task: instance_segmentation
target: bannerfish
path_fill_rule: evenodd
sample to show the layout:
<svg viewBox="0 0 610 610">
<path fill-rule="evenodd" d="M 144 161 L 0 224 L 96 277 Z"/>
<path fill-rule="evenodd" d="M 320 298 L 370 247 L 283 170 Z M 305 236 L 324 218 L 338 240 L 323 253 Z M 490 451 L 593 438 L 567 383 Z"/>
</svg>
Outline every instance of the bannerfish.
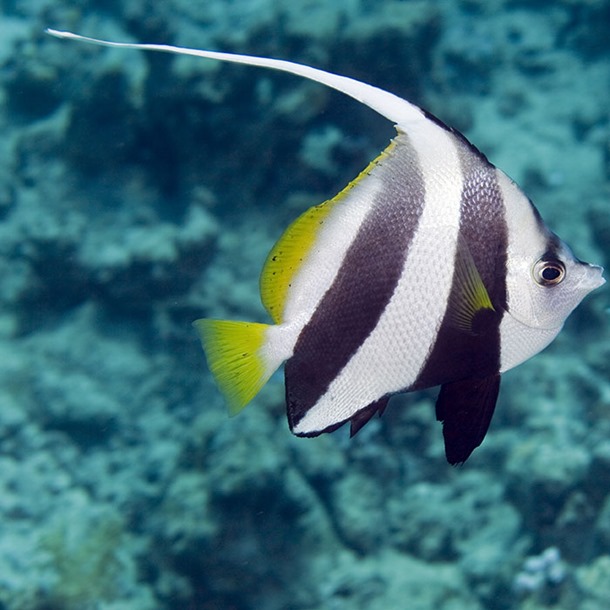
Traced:
<svg viewBox="0 0 610 610">
<path fill-rule="evenodd" d="M 114 47 L 160 51 L 276 69 L 310 79 L 351 96 L 393 122 L 398 133 L 386 149 L 335 197 L 307 210 L 289 226 L 268 255 L 260 280 L 261 299 L 274 324 L 202 319 L 195 322 L 212 373 L 233 415 L 245 407 L 284 362 L 288 425 L 295 435 L 309 437 L 332 431 L 350 421 L 353 436 L 377 413 L 382 414 L 391 395 L 441 385 L 436 404 L 436 418 L 442 422 L 446 457 L 451 464 L 463 463 L 483 440 L 489 426 L 499 391 L 501 374 L 537 354 L 555 338 L 570 313 L 588 293 L 604 284 L 603 268 L 577 260 L 567 245 L 547 228 L 533 204 L 512 180 L 495 166 L 461 134 L 426 111 L 393 94 L 353 79 L 289 61 L 152 44 L 113 43 L 49 29 L 54 36 Z"/>
</svg>

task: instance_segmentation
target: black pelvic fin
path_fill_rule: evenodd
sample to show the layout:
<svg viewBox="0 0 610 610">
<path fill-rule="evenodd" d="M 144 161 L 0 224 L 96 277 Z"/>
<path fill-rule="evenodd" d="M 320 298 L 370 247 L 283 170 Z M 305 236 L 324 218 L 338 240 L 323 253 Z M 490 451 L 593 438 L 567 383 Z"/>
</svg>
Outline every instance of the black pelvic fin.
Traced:
<svg viewBox="0 0 610 610">
<path fill-rule="evenodd" d="M 359 411 L 353 416 L 350 419 L 350 438 L 354 437 L 370 420 L 377 412 L 381 417 L 386 407 L 390 396 L 385 396 L 368 405 Z"/>
<path fill-rule="evenodd" d="M 443 423 L 443 432 L 447 462 L 453 465 L 465 462 L 475 448 L 481 444 L 487 432 L 495 407 L 500 385 L 500 374 L 498 373 L 480 379 L 474 378 L 443 384 L 436 402 L 436 418 Z"/>
</svg>

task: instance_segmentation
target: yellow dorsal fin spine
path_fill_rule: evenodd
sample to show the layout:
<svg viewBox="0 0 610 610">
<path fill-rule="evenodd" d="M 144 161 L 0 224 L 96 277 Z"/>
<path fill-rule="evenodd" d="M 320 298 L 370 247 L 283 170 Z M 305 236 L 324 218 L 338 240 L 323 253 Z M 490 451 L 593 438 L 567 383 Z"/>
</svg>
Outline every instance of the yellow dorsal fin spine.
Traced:
<svg viewBox="0 0 610 610">
<path fill-rule="evenodd" d="M 290 224 L 268 255 L 261 274 L 260 283 L 261 300 L 272 319 L 277 324 L 281 323 L 287 294 L 292 281 L 314 244 L 318 232 L 337 201 L 332 199 L 310 208 Z"/>
<path fill-rule="evenodd" d="M 260 277 L 260 289 L 262 302 L 274 322 L 278 324 L 282 322 L 287 295 L 292 282 L 314 245 L 324 223 L 336 205 L 344 201 L 351 190 L 361 181 L 370 174 L 377 165 L 389 154 L 395 145 L 393 140 L 388 147 L 381 153 L 352 181 L 333 198 L 310 208 L 289 225 L 272 249 L 267 258 Z"/>
<path fill-rule="evenodd" d="M 227 401 L 230 415 L 236 415 L 250 402 L 263 387 L 275 370 L 266 363 L 262 351 L 269 326 L 265 324 L 223 320 L 201 319 L 193 323 L 199 334 L 209 367 L 219 388 Z"/>
</svg>

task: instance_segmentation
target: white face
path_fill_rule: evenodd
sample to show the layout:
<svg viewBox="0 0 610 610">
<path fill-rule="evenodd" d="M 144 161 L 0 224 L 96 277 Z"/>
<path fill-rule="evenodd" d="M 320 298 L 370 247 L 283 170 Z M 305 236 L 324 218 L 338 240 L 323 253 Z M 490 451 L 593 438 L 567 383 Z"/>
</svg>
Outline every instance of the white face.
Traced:
<svg viewBox="0 0 610 610">
<path fill-rule="evenodd" d="M 604 284 L 603 268 L 578 261 L 563 242 L 559 242 L 552 252 L 536 252 L 537 256 L 524 256 L 508 261 L 507 287 L 508 299 L 508 314 L 522 324 L 531 328 L 549 330 L 559 330 L 568 316 L 587 294 Z"/>
<path fill-rule="evenodd" d="M 507 294 L 507 310 L 501 325 L 502 370 L 507 370 L 539 352 L 553 340 L 569 315 L 588 293 L 604 284 L 603 268 L 582 262 L 575 258 L 568 246 L 548 230 L 529 201 L 516 185 L 498 170 L 498 177 L 506 204 L 506 218 L 508 233 L 507 272 L 506 282 Z"/>
</svg>

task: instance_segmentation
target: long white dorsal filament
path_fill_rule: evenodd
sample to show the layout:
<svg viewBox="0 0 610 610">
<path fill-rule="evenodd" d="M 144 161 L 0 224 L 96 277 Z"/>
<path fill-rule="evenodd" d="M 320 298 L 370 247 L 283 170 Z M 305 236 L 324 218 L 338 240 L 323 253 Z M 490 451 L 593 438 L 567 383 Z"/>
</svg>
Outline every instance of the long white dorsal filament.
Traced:
<svg viewBox="0 0 610 610">
<path fill-rule="evenodd" d="M 222 61 L 263 67 L 291 73 L 320 83 L 344 93 L 369 107 L 407 131 L 412 128 L 426 124 L 428 120 L 420 108 L 393 94 L 368 84 L 349 78 L 304 65 L 283 60 L 227 53 L 200 50 L 169 45 L 113 42 L 83 36 L 73 33 L 48 28 L 46 32 L 55 37 L 80 41 L 101 46 L 155 51 L 199 57 Z"/>
</svg>

